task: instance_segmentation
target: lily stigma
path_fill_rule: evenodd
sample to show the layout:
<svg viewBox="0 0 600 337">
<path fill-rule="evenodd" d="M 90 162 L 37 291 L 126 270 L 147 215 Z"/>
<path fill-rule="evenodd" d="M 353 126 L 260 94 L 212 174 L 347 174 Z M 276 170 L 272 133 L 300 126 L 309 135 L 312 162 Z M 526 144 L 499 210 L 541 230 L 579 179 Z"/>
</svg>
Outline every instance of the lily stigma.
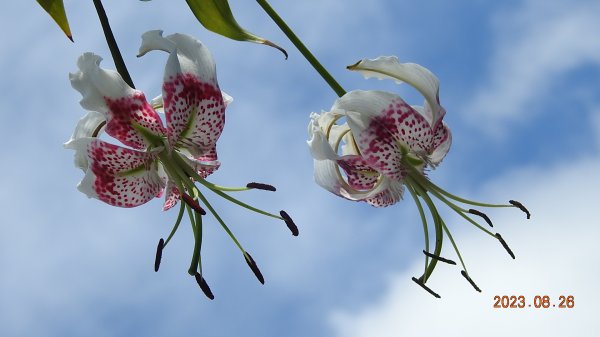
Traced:
<svg viewBox="0 0 600 337">
<path fill-rule="evenodd" d="M 70 75 L 71 85 L 82 94 L 81 106 L 89 111 L 78 123 L 72 136 L 64 147 L 75 150 L 75 165 L 86 173 L 77 188 L 89 197 L 98 199 L 110 205 L 120 207 L 136 207 L 165 194 L 164 211 L 179 205 L 179 213 L 167 240 L 159 239 L 155 261 L 155 272 L 159 269 L 163 251 L 177 230 L 187 211 L 193 232 L 195 244 L 188 273 L 193 276 L 206 296 L 213 300 L 213 295 L 202 273 L 201 253 L 203 218 L 207 209 L 227 233 L 241 252 L 247 264 L 260 282 L 264 284 L 264 279 L 254 259 L 242 246 L 211 204 L 203 191 L 208 190 L 237 205 L 263 215 L 284 221 L 294 236 L 298 236 L 298 229 L 285 210 L 276 215 L 251 206 L 230 195 L 231 193 L 255 189 L 275 191 L 275 187 L 267 184 L 252 182 L 243 187 L 223 187 L 210 182 L 205 179 L 219 168 L 216 145 L 224 126 L 226 107 L 233 99 L 220 90 L 216 76 L 216 67 L 211 54 L 201 42 L 188 35 L 176 34 L 163 37 L 159 30 L 144 33 L 138 57 L 154 50 L 160 50 L 170 53 L 165 68 L 162 95 L 148 103 L 143 92 L 130 87 L 117 71 L 100 68 L 101 57 L 92 53 L 85 53 L 78 60 L 78 71 Z M 127 147 L 116 145 L 98 138 L 104 132 Z M 164 112 L 165 124 L 158 112 Z"/>
<path fill-rule="evenodd" d="M 405 187 L 417 206 L 423 227 L 425 242 L 425 265 L 423 274 L 419 278 L 413 277 L 414 281 L 435 297 L 441 297 L 426 285 L 438 262 L 457 263 L 441 256 L 444 236 L 448 237 L 462 265 L 461 274 L 477 291 L 481 291 L 470 276 L 463 259 L 448 227 L 440 215 L 433 198 L 437 199 L 480 230 L 498 240 L 514 260 L 514 255 L 500 234 L 491 232 L 472 217 L 477 216 L 492 228 L 492 223 L 487 215 L 474 207 L 515 207 L 525 212 L 529 220 L 529 211 L 518 201 L 511 200 L 505 204 L 492 204 L 470 200 L 451 194 L 431 181 L 427 176 L 427 170 L 436 168 L 449 151 L 452 139 L 450 129 L 442 119 L 446 112 L 439 101 L 439 80 L 427 69 L 415 63 L 400 63 L 395 56 L 361 60 L 347 69 L 362 73 L 365 78 L 391 79 L 398 83 L 405 82 L 421 93 L 424 98 L 423 106 L 408 105 L 400 96 L 389 92 L 356 90 L 343 94 L 334 104 L 330 110 L 320 114 L 312 113 L 308 128 L 309 137 L 308 144 L 314 160 L 314 180 L 323 188 L 345 199 L 365 202 L 375 207 L 384 207 L 394 204 L 402 199 Z M 428 219 L 424 208 L 428 210 L 435 234 L 433 251 L 430 246 Z"/>
</svg>

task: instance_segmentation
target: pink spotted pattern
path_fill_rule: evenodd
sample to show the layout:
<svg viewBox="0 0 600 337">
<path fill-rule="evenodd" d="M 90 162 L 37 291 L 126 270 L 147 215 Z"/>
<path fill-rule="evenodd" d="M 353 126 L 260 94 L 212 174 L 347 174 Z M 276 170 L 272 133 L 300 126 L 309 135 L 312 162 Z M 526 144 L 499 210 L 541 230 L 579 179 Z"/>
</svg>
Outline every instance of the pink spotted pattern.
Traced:
<svg viewBox="0 0 600 337">
<path fill-rule="evenodd" d="M 163 210 L 166 211 L 170 209 L 175 206 L 178 202 L 180 200 L 181 196 L 178 189 L 177 189 L 173 183 L 169 182 L 168 184 L 167 182 L 165 201 L 163 205 Z"/>
<path fill-rule="evenodd" d="M 214 147 L 224 127 L 225 115 L 225 106 L 221 92 L 216 82 L 201 82 L 194 74 L 177 74 L 164 83 L 163 90 L 164 107 L 169 131 L 169 139 L 172 145 L 186 147 L 198 156 L 210 151 L 214 151 Z"/>
<path fill-rule="evenodd" d="M 425 156 L 433 150 L 433 131 L 425 118 L 401 99 L 397 97 L 378 115 L 373 117 L 368 126 L 359 135 L 354 135 L 364 158 L 369 165 L 383 174 L 395 180 L 401 180 L 405 174 L 401 164 L 402 154 L 401 144 L 411 153 L 421 156 Z"/>
<path fill-rule="evenodd" d="M 379 173 L 371 168 L 359 155 L 349 155 L 341 157 L 337 161 L 339 167 L 343 169 L 347 176 L 348 185 L 354 189 L 361 190 L 367 190 L 373 188 L 378 179 Z"/>
<path fill-rule="evenodd" d="M 111 205 L 122 207 L 134 207 L 147 202 L 160 194 L 162 189 L 162 184 L 155 171 L 148 168 L 155 159 L 153 154 L 125 148 L 96 139 L 88 147 L 88 155 L 90 159 L 90 168 L 95 176 L 93 187 L 99 199 Z"/>
<path fill-rule="evenodd" d="M 150 145 L 141 133 L 133 127 L 134 123 L 159 136 L 165 135 L 165 130 L 161 120 L 157 113 L 147 102 L 144 94 L 137 90 L 134 95 L 122 97 L 115 99 L 105 97 L 105 101 L 108 108 L 106 132 L 126 145 L 139 149 L 144 149 Z"/>
<path fill-rule="evenodd" d="M 450 134 L 448 129 L 444 123 L 438 123 L 438 125 L 434 134 L 432 142 L 432 148 L 435 149 L 437 148 L 445 142 L 449 140 Z"/>
<path fill-rule="evenodd" d="M 394 204 L 401 199 L 401 193 L 393 193 L 391 190 L 387 189 L 373 197 L 365 199 L 366 202 L 375 207 L 386 207 Z"/>
</svg>

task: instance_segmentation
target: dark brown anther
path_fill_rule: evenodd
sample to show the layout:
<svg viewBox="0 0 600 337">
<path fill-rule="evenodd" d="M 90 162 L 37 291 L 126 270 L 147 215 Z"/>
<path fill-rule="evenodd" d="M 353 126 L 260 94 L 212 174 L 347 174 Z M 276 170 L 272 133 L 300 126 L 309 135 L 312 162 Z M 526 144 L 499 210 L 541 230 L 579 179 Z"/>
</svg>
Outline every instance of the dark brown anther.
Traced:
<svg viewBox="0 0 600 337">
<path fill-rule="evenodd" d="M 156 273 L 159 269 L 161 261 L 163 249 L 164 247 L 164 239 L 161 238 L 158 243 L 156 251 L 155 261 L 154 264 L 154 269 Z"/>
<path fill-rule="evenodd" d="M 515 259 L 515 255 L 514 254 L 505 241 L 499 233 L 496 233 L 495 235 L 496 237 L 500 242 L 505 249 L 512 258 Z"/>
<path fill-rule="evenodd" d="M 468 275 L 466 272 L 467 271 L 462 270 L 461 273 L 461 274 L 473 287 L 476 291 L 481 292 L 481 290 Z"/>
<path fill-rule="evenodd" d="M 428 292 L 432 295 L 437 298 L 441 298 L 439 294 L 436 293 L 424 284 L 421 280 L 414 277 L 412 277 L 412 280 Z"/>
<path fill-rule="evenodd" d="M 452 260 L 444 258 L 434 254 L 428 252 L 424 250 L 423 249 L 423 253 L 427 256 L 439 261 L 447 263 L 452 265 L 456 265 L 456 262 Z"/>
<path fill-rule="evenodd" d="M 274 186 L 262 183 L 251 182 L 246 185 L 247 188 L 264 190 L 269 191 L 276 191 L 276 189 Z"/>
<path fill-rule="evenodd" d="M 530 213 L 526 207 L 524 205 L 517 201 L 513 200 L 509 200 L 509 203 L 514 206 L 518 208 L 525 213 L 526 213 L 527 217 L 527 219 L 530 219 Z"/>
<path fill-rule="evenodd" d="M 202 215 L 206 215 L 206 213 L 201 207 L 197 201 L 187 194 L 183 193 L 182 196 L 182 198 L 187 205 L 188 205 L 197 212 Z"/>
<path fill-rule="evenodd" d="M 199 286 L 207 298 L 208 297 L 210 300 L 214 300 L 214 296 L 211 290 L 205 280 L 200 274 L 196 272 L 194 276 Z"/>
<path fill-rule="evenodd" d="M 251 269 L 254 274 L 261 284 L 264 284 L 265 282 L 264 278 L 258 267 L 256 263 L 248 252 L 245 252 L 244 256 L 246 261 L 248 265 Z"/>
<path fill-rule="evenodd" d="M 295 224 L 291 218 L 286 212 L 282 210 L 280 213 L 281 216 L 285 222 L 289 230 L 292 232 L 293 236 L 297 236 L 299 235 L 299 231 L 297 226 Z"/>
<path fill-rule="evenodd" d="M 484 213 L 480 211 L 474 209 L 470 209 L 467 211 L 471 214 L 473 214 L 482 217 L 487 223 L 490 227 L 493 227 L 493 225 L 491 221 L 488 216 Z"/>
</svg>

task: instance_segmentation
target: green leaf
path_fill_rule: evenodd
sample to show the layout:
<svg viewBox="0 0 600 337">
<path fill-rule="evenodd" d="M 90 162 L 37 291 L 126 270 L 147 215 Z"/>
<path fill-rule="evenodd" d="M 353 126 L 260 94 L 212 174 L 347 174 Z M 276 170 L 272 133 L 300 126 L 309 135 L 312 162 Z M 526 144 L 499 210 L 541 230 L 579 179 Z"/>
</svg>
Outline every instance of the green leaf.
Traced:
<svg viewBox="0 0 600 337">
<path fill-rule="evenodd" d="M 287 59 L 287 53 L 284 49 L 269 41 L 253 34 L 245 30 L 238 24 L 233 15 L 227 0 L 186 0 L 190 8 L 198 20 L 206 29 L 234 40 L 243 41 L 247 41 L 267 45 L 273 47 L 281 51 Z"/>
<path fill-rule="evenodd" d="M 62 0 L 36 0 L 41 6 L 54 20 L 70 40 L 73 41 L 72 35 L 70 29 L 66 15 L 63 2 Z"/>
</svg>

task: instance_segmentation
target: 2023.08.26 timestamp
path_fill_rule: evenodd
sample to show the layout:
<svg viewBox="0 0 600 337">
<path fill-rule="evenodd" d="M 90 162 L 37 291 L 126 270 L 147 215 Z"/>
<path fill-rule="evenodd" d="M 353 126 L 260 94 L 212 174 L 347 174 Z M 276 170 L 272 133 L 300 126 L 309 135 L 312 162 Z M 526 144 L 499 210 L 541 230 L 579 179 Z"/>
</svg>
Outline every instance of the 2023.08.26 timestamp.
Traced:
<svg viewBox="0 0 600 337">
<path fill-rule="evenodd" d="M 570 309 L 575 307 L 575 300 L 573 295 L 560 295 L 556 300 L 547 295 L 536 295 L 533 297 L 533 301 L 529 300 L 523 295 L 501 295 L 494 295 L 494 301 L 493 308 L 534 308 L 538 309 L 555 308 L 561 308 Z"/>
</svg>

